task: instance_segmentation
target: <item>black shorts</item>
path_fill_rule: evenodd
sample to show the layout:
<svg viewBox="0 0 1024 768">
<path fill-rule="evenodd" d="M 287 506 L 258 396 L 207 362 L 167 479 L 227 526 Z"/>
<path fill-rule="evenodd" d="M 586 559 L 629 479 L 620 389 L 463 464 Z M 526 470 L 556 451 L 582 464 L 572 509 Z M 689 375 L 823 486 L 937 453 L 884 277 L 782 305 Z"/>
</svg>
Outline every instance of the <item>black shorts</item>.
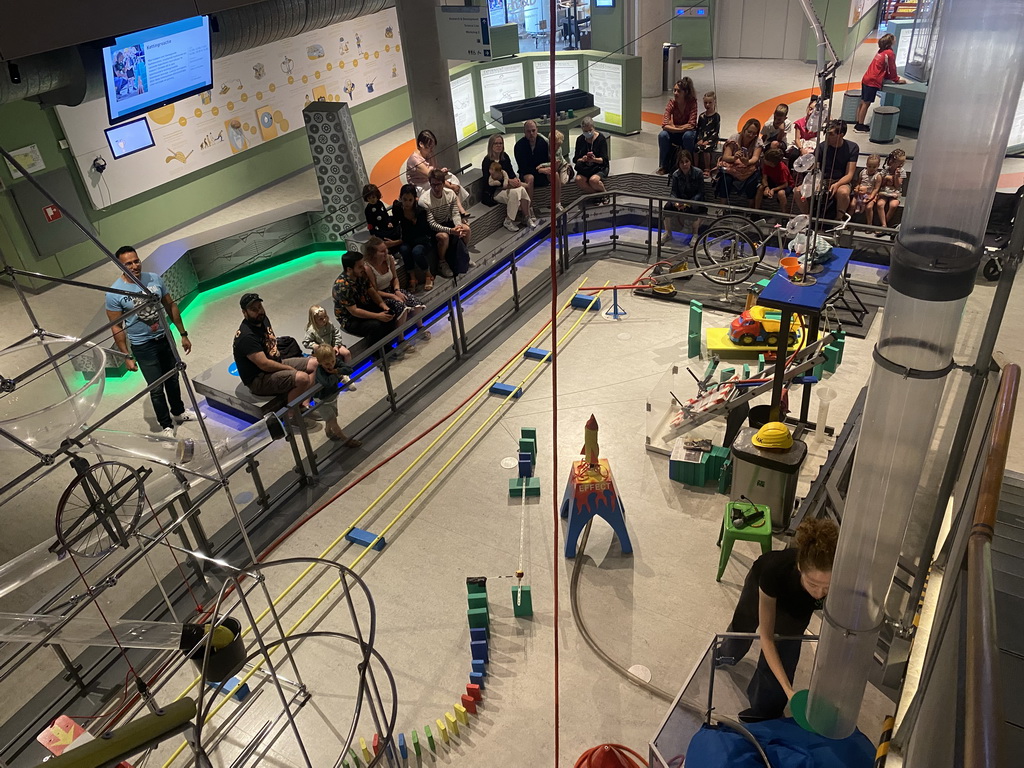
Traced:
<svg viewBox="0 0 1024 768">
<path fill-rule="evenodd" d="M 867 85 L 862 82 L 861 87 L 861 100 L 866 103 L 871 104 L 875 99 L 878 93 L 881 89 L 877 87 Z"/>
</svg>

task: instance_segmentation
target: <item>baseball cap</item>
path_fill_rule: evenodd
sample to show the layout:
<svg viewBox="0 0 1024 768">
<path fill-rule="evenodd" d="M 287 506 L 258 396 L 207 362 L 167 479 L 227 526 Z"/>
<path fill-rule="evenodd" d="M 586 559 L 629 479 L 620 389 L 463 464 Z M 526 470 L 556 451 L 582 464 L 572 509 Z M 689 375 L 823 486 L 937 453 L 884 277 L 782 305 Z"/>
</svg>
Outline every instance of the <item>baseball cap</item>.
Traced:
<svg viewBox="0 0 1024 768">
<path fill-rule="evenodd" d="M 248 306 L 255 302 L 262 302 L 261 297 L 256 293 L 251 292 L 243 295 L 240 300 L 240 307 L 244 310 L 248 308 Z"/>
</svg>

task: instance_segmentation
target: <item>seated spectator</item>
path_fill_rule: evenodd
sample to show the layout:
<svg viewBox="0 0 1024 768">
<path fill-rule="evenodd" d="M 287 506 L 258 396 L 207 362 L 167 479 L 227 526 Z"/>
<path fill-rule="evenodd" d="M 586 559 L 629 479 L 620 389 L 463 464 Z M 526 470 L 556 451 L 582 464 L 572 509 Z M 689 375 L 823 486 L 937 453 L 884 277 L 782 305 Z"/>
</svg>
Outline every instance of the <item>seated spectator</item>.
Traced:
<svg viewBox="0 0 1024 768">
<path fill-rule="evenodd" d="M 384 240 L 389 250 L 398 248 L 401 244 L 401 240 L 397 225 L 387 208 L 381 201 L 381 193 L 377 186 L 372 184 L 366 184 L 362 191 L 362 198 L 367 204 L 364 210 L 368 229 L 371 234 Z"/>
<path fill-rule="evenodd" d="M 551 183 L 554 188 L 553 195 L 555 202 L 555 212 L 560 213 L 564 210 L 560 200 L 562 187 L 568 182 L 570 166 L 563 152 L 564 135 L 561 131 L 555 130 L 555 164 L 553 170 L 551 163 L 546 161 L 537 166 L 537 173 L 546 179 L 550 178 Z"/>
<path fill-rule="evenodd" d="M 854 191 L 853 208 L 853 214 L 864 213 L 866 224 L 873 225 L 875 203 L 884 176 L 880 168 L 881 160 L 878 155 L 873 154 L 866 159 L 866 167 L 859 172 L 857 185 Z"/>
<path fill-rule="evenodd" d="M 332 292 L 335 308 L 335 317 L 344 331 L 352 335 L 367 338 L 371 344 L 381 340 L 394 330 L 404 317 L 396 316 L 378 294 L 375 288 L 366 277 L 362 262 L 363 254 L 357 251 L 347 251 L 342 258 L 343 271 L 335 281 Z M 395 358 L 400 359 L 403 353 L 399 352 Z"/>
<path fill-rule="evenodd" d="M 895 149 L 886 158 L 882 181 L 878 193 L 876 205 L 879 216 L 879 226 L 889 227 L 889 219 L 899 206 L 905 174 L 903 168 L 906 158 L 906 152 L 901 149 Z M 885 233 L 878 233 L 877 237 L 886 237 Z"/>
<path fill-rule="evenodd" d="M 390 312 L 404 322 L 404 320 L 421 314 L 425 308 L 424 303 L 410 294 L 400 289 L 396 263 L 383 241 L 377 238 L 370 238 L 363 249 L 364 256 L 363 263 L 365 274 L 389 308 Z M 418 323 L 419 337 L 424 340 L 430 340 L 430 332 L 423 328 L 422 324 Z"/>
<path fill-rule="evenodd" d="M 434 279 L 431 268 L 431 257 L 435 252 L 433 245 L 434 239 L 434 231 L 429 224 L 427 210 L 417 202 L 418 192 L 413 184 L 402 185 L 399 200 L 394 203 L 392 209 L 392 217 L 399 225 L 401 237 L 400 253 L 409 276 L 411 292 L 416 292 L 422 280 L 424 284 L 424 290 L 429 291 L 434 288 Z"/>
<path fill-rule="evenodd" d="M 793 186 L 793 179 L 789 168 L 784 159 L 783 151 L 777 146 L 766 150 L 763 154 L 761 166 L 761 179 L 754 202 L 754 208 L 759 210 L 765 197 L 777 200 L 780 212 L 787 213 L 792 202 Z"/>
<path fill-rule="evenodd" d="M 312 305 L 309 310 L 307 327 L 302 346 L 315 355 L 316 351 L 321 347 L 328 347 L 332 349 L 344 368 L 344 374 L 353 372 L 350 365 L 352 357 L 350 350 L 341 343 L 340 333 L 337 326 L 331 321 L 325 309 L 319 305 Z M 350 380 L 346 374 L 344 383 L 349 384 Z M 354 390 L 354 386 L 349 388 Z"/>
<path fill-rule="evenodd" d="M 588 116 L 581 121 L 582 134 L 577 138 L 573 160 L 576 176 L 576 183 L 584 194 L 605 193 L 606 189 L 603 181 L 609 173 L 609 158 L 607 138 L 595 128 L 593 118 Z"/>
<path fill-rule="evenodd" d="M 720 116 L 717 112 L 717 97 L 715 91 L 709 91 L 704 94 L 703 103 L 705 110 L 698 118 L 697 123 L 695 142 L 698 163 L 705 177 L 709 177 L 713 162 L 713 155 L 717 148 L 720 138 Z"/>
<path fill-rule="evenodd" d="M 720 163 L 721 172 L 716 185 L 716 193 L 723 204 L 728 204 L 730 193 L 739 195 L 752 201 L 755 197 L 760 179 L 759 167 L 763 144 L 760 134 L 761 123 L 752 117 L 745 123 L 741 132 L 733 135 L 726 141 Z"/>
<path fill-rule="evenodd" d="M 693 165 L 691 152 L 681 148 L 677 155 L 677 168 L 670 178 L 670 189 L 672 196 L 684 202 L 670 202 L 666 204 L 666 210 L 694 214 L 707 214 L 707 207 L 693 203 L 704 201 L 704 187 L 705 183 L 703 173 Z M 698 231 L 700 220 L 697 216 L 693 216 L 691 226 L 692 235 L 696 235 Z M 666 234 L 671 235 L 671 220 L 677 217 L 666 215 Z"/>
<path fill-rule="evenodd" d="M 467 246 L 471 235 L 470 228 L 459 211 L 455 193 L 445 187 L 445 173 L 440 169 L 434 169 L 429 176 L 429 190 L 420 196 L 418 203 L 426 209 L 429 224 L 435 233 L 440 273 L 443 277 L 452 278 L 454 273 L 448 259 L 449 248 L 454 247 L 453 238 L 460 241 Z"/>
<path fill-rule="evenodd" d="M 268 319 L 260 295 L 251 292 L 243 295 L 240 301 L 243 319 L 235 335 L 232 347 L 234 361 L 241 381 L 254 395 L 265 397 L 284 394 L 289 403 L 311 388 L 317 363 L 315 358 L 302 356 L 282 358 L 278 348 L 277 338 Z"/>
<path fill-rule="evenodd" d="M 506 214 L 503 225 L 508 231 L 517 232 L 519 228 L 516 223 L 516 219 L 521 212 L 524 222 L 531 227 L 537 226 L 538 221 L 531 211 L 531 199 L 524 184 L 515 176 L 510 159 L 504 149 L 504 142 L 502 134 L 495 134 L 489 137 L 487 145 L 488 149 L 481 168 L 482 176 L 485 181 L 482 192 L 482 202 L 490 207 L 500 202 L 506 206 Z"/>
<path fill-rule="evenodd" d="M 845 214 L 850 204 L 852 185 L 854 180 L 859 156 L 859 148 L 856 143 L 845 139 L 847 124 L 842 120 L 831 120 L 826 127 L 825 141 L 816 148 L 815 153 L 816 164 L 821 173 L 821 189 L 827 197 L 835 200 L 837 217 Z M 802 212 L 808 213 L 810 206 L 809 199 L 801 195 L 797 198 Z"/>
<path fill-rule="evenodd" d="M 319 404 L 319 410 L 325 420 L 325 431 L 328 438 L 332 440 L 343 440 L 346 447 L 356 448 L 361 446 L 362 442 L 345 434 L 337 420 L 338 409 L 337 404 L 339 383 L 348 383 L 349 377 L 341 374 L 340 370 L 337 366 L 337 358 L 332 348 L 327 346 L 322 346 L 317 349 L 315 355 L 318 365 L 315 376 L 315 381 L 321 386 L 321 390 L 317 397 Z M 347 389 L 355 389 L 350 384 Z"/>
<path fill-rule="evenodd" d="M 812 94 L 804 117 L 797 120 L 793 123 L 793 142 L 788 151 L 787 156 L 792 162 L 801 154 L 809 154 L 815 150 L 818 142 L 818 127 L 816 117 L 816 109 L 819 98 L 817 94 Z"/>
<path fill-rule="evenodd" d="M 761 139 L 766 149 L 775 147 L 780 149 L 785 153 L 789 144 L 789 135 L 793 126 L 788 120 L 789 104 L 781 103 L 776 106 L 770 123 L 765 124 L 761 131 Z"/>
<path fill-rule="evenodd" d="M 659 167 L 657 171 L 658 175 L 666 175 L 672 172 L 675 151 L 679 146 L 693 153 L 696 147 L 696 131 L 698 119 L 698 110 L 695 90 L 691 78 L 685 77 L 676 82 L 673 87 L 673 96 L 668 102 L 664 112 L 662 128 L 658 136 L 659 148 Z"/>
<path fill-rule="evenodd" d="M 417 187 L 420 194 L 424 193 L 428 185 L 428 178 L 431 171 L 436 169 L 436 158 L 435 154 L 437 141 L 436 136 L 428 129 L 424 129 L 416 136 L 417 149 L 408 159 L 406 165 L 407 181 Z M 439 169 L 445 174 L 445 187 L 455 193 L 457 206 L 460 213 L 464 218 L 469 218 L 463 204 L 468 198 L 468 194 L 461 187 L 456 176 L 445 167 Z"/>
<path fill-rule="evenodd" d="M 540 135 L 535 121 L 527 119 L 524 123 L 524 136 L 514 144 L 514 155 L 519 177 L 525 186 L 528 195 L 533 201 L 535 188 L 548 186 L 550 180 L 546 174 L 538 174 L 537 170 L 540 165 L 550 163 L 548 141 Z"/>
</svg>

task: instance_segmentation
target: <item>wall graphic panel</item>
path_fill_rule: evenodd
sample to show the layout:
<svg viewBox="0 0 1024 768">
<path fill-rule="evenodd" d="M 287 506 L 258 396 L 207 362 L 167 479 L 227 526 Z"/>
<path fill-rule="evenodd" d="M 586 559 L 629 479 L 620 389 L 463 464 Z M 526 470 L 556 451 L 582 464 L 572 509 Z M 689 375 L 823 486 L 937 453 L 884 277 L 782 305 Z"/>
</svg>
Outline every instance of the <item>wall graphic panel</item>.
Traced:
<svg viewBox="0 0 1024 768">
<path fill-rule="evenodd" d="M 108 126 L 104 101 L 95 100 L 76 107 L 57 107 L 57 112 L 94 207 L 103 208 L 273 140 L 303 126 L 302 110 L 308 103 L 320 100 L 357 106 L 407 84 L 394 8 L 225 57 L 214 62 L 214 89 L 146 114 L 156 146 L 114 161 L 103 132 Z M 96 157 L 106 160 L 107 168 L 102 175 L 92 169 Z"/>
</svg>

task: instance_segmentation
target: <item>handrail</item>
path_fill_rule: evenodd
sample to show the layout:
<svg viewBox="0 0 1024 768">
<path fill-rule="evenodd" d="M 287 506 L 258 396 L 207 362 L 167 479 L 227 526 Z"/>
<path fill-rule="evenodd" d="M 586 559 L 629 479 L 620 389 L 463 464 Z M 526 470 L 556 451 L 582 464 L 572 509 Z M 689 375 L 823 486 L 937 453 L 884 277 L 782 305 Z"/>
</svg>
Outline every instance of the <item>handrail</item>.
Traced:
<svg viewBox="0 0 1024 768">
<path fill-rule="evenodd" d="M 996 633 L 995 598 L 991 556 L 991 548 L 1021 372 L 1019 365 L 1011 364 L 1003 369 L 996 403 L 991 416 L 987 441 L 987 456 L 983 471 L 975 513 L 967 551 L 967 625 L 964 765 L 968 768 L 983 768 L 999 765 L 1000 733 L 1002 726 L 1002 694 L 998 669 L 998 649 Z"/>
</svg>

